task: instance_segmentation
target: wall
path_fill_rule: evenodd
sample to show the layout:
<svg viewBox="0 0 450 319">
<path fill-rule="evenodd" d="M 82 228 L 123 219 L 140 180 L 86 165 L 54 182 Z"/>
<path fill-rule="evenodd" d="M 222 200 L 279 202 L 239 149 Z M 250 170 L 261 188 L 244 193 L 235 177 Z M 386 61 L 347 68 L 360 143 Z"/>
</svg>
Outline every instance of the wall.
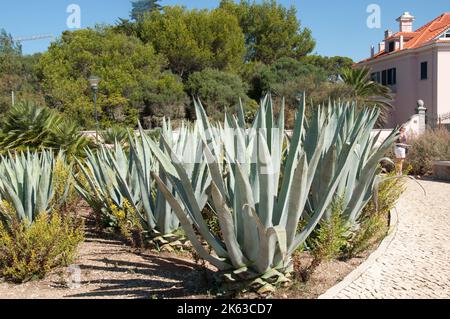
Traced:
<svg viewBox="0 0 450 319">
<path fill-rule="evenodd" d="M 409 52 L 405 52 L 391 56 L 384 57 L 362 64 L 372 68 L 372 72 L 380 72 L 392 68 L 397 68 L 397 84 L 390 87 L 396 96 L 393 103 L 394 107 L 386 127 L 393 127 L 401 125 L 409 120 L 412 115 L 416 114 L 417 102 L 420 99 L 424 101 L 429 112 L 436 113 L 437 99 L 436 101 L 437 91 L 435 84 L 437 80 L 437 50 L 430 46 L 422 50 Z M 428 80 L 420 80 L 420 64 L 425 61 L 428 62 Z"/>
<path fill-rule="evenodd" d="M 420 120 L 420 116 L 419 114 L 415 114 L 407 121 L 402 124 L 403 127 L 405 127 L 407 136 L 408 136 L 408 139 L 415 137 L 423 133 L 422 131 L 421 133 Z M 379 145 L 387 139 L 391 133 L 392 133 L 393 129 L 376 129 L 372 130 L 371 135 L 374 136 L 378 134 L 380 134 L 378 139 L 376 145 Z"/>
<path fill-rule="evenodd" d="M 438 60 L 437 91 L 438 107 L 439 105 L 438 113 L 439 115 L 446 114 L 450 113 L 450 48 L 443 47 L 439 51 L 438 56 Z M 450 119 L 443 122 L 446 123 L 450 123 Z"/>
<path fill-rule="evenodd" d="M 409 121 L 404 124 L 404 126 L 408 135 L 412 137 L 412 136 L 416 136 L 421 134 L 420 129 L 419 120 L 420 122 L 420 117 L 418 114 L 414 114 Z"/>
</svg>

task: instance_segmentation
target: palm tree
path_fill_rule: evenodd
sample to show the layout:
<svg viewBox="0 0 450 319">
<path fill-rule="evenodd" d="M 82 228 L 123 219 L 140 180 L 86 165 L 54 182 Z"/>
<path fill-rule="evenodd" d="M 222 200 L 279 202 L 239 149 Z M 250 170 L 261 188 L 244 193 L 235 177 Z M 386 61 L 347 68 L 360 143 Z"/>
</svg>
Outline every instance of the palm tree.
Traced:
<svg viewBox="0 0 450 319">
<path fill-rule="evenodd" d="M 60 114 L 55 110 L 45 107 L 33 102 L 26 101 L 18 103 L 10 108 L 1 122 L 0 141 L 0 154 L 10 151 L 23 151 L 28 150 L 35 151 L 39 151 L 43 149 L 51 149 L 57 151 L 61 150 L 65 151 L 67 157 L 71 160 L 74 156 L 83 157 L 85 153 L 86 146 L 93 146 L 91 140 L 81 134 L 78 127 L 74 124 L 68 121 Z"/>
<path fill-rule="evenodd" d="M 390 112 L 394 107 L 392 104 L 393 99 L 392 92 L 390 88 L 372 80 L 370 77 L 370 68 L 365 67 L 363 68 L 348 68 L 343 70 L 341 75 L 344 82 L 349 88 L 350 90 L 351 99 L 358 101 L 367 106 L 378 107 L 381 112 L 377 125 L 382 127 L 387 121 Z"/>
</svg>

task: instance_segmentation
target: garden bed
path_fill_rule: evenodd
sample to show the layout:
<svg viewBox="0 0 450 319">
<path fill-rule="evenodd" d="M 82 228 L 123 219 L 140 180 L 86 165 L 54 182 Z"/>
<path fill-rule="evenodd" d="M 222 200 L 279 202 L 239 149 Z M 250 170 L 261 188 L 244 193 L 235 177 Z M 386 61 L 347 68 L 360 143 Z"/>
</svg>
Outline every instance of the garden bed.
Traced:
<svg viewBox="0 0 450 319">
<path fill-rule="evenodd" d="M 72 269 L 78 268 L 61 269 L 55 270 L 43 280 L 29 282 L 21 285 L 16 285 L 0 281 L 0 298 L 9 299 L 61 299 L 65 298 L 88 299 L 151 299 L 172 298 L 195 299 L 216 298 L 213 294 L 210 280 L 214 267 L 207 270 L 194 261 L 189 252 L 179 253 L 154 253 L 147 251 L 140 254 L 115 236 L 96 231 L 93 222 L 90 218 L 90 208 L 82 208 L 81 213 L 86 220 L 86 241 L 80 245 L 76 265 L 80 270 L 81 284 L 77 287 L 75 282 L 71 287 Z M 345 261 L 335 260 L 321 264 L 317 269 L 308 283 L 295 282 L 292 287 L 278 290 L 272 298 L 307 299 L 315 299 L 342 280 L 368 258 L 372 251 L 368 251 L 359 258 L 355 258 Z M 295 256 L 296 267 L 306 267 L 311 261 L 311 256 L 307 253 L 300 253 Z M 255 294 L 248 293 L 236 296 L 240 298 L 259 298 Z"/>
<path fill-rule="evenodd" d="M 138 253 L 124 242 L 112 235 L 102 232 L 97 232 L 89 215 L 91 209 L 85 208 L 81 212 L 86 221 L 86 240 L 79 246 L 75 267 L 79 267 L 81 281 L 78 288 L 75 283 L 70 288 L 72 275 L 71 270 L 77 268 L 61 269 L 55 270 L 43 280 L 30 282 L 20 285 L 15 285 L 7 283 L 0 283 L 0 298 L 23 299 L 35 298 L 44 299 L 77 298 L 90 298 L 94 299 L 109 298 L 131 299 L 172 298 L 192 296 L 204 297 L 207 293 L 207 286 L 202 284 L 205 271 L 198 265 L 181 255 L 163 253 L 159 254 L 147 253 Z"/>
</svg>

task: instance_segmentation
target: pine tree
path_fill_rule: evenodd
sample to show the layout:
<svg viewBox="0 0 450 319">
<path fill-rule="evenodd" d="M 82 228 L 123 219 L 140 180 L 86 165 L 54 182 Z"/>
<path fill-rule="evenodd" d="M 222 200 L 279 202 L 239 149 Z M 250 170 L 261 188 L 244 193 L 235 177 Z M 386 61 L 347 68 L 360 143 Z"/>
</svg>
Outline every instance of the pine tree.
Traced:
<svg viewBox="0 0 450 319">
<path fill-rule="evenodd" d="M 11 34 L 7 33 L 4 29 L 0 29 L 0 54 L 3 55 L 7 54 L 20 55 L 22 54 L 22 48 L 20 42 L 16 42 L 12 37 Z"/>
<path fill-rule="evenodd" d="M 137 1 L 132 1 L 132 5 L 131 18 L 134 20 L 139 20 L 141 16 L 147 12 L 158 11 L 162 10 L 162 6 L 158 3 L 160 0 L 135 0 Z"/>
</svg>

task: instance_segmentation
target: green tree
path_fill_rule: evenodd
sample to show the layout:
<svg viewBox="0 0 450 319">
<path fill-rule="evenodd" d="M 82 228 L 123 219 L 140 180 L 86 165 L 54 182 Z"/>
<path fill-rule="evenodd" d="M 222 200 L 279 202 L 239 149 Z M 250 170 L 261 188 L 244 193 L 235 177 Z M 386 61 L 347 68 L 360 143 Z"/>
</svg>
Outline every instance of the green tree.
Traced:
<svg viewBox="0 0 450 319">
<path fill-rule="evenodd" d="M 354 62 L 351 58 L 339 56 L 330 57 L 326 57 L 318 55 L 309 55 L 302 58 L 301 60 L 306 63 L 319 67 L 325 70 L 328 75 L 334 75 L 341 74 L 342 70 L 347 68 L 351 68 Z"/>
<path fill-rule="evenodd" d="M 186 98 L 181 80 L 166 70 L 167 62 L 163 56 L 156 54 L 152 46 L 148 44 L 144 44 L 137 38 L 115 33 L 112 29 L 96 28 L 63 33 L 62 38 L 53 43 L 47 52 L 43 54 L 39 62 L 38 69 L 47 101 L 49 106 L 58 109 L 72 118 L 77 120 L 82 127 L 89 128 L 94 128 L 92 93 L 89 86 L 88 79 L 90 75 L 95 74 L 101 78 L 98 94 L 98 103 L 102 125 L 106 128 L 118 123 L 123 125 L 136 126 L 139 115 L 145 123 L 149 123 L 153 114 L 162 113 L 170 117 L 183 117 Z"/>
<path fill-rule="evenodd" d="M 290 58 L 285 57 L 276 61 L 271 65 L 267 65 L 260 63 L 253 63 L 248 65 L 244 75 L 245 80 L 253 85 L 249 96 L 255 99 L 269 92 L 276 96 L 285 97 L 289 100 L 295 101 L 299 93 L 306 91 L 310 97 L 315 93 L 314 90 L 319 84 L 327 80 L 326 72 L 321 68 Z M 287 86 L 291 87 L 295 92 L 288 94 L 286 90 Z"/>
<path fill-rule="evenodd" d="M 249 94 L 250 98 L 257 99 L 267 93 L 271 92 L 275 100 L 284 99 L 287 107 L 286 121 L 289 128 L 294 119 L 299 99 L 305 91 L 306 94 L 308 107 L 306 111 L 308 116 L 312 115 L 313 110 L 312 108 L 331 99 L 337 99 L 339 95 L 347 93 L 346 87 L 341 84 L 337 84 L 327 81 L 327 72 L 322 68 L 293 59 L 284 57 L 278 60 L 271 65 L 266 65 L 259 62 L 251 63 L 247 64 L 243 72 L 243 77 L 250 86 Z"/>
<path fill-rule="evenodd" d="M 297 18 L 297 9 L 293 6 L 288 9 L 279 4 L 274 0 L 264 0 L 261 4 L 254 1 L 242 0 L 238 4 L 231 0 L 222 0 L 220 4 L 220 8 L 236 16 L 245 35 L 245 41 L 247 50 L 246 61 L 259 61 L 268 64 L 272 63 L 282 57 L 291 57 L 297 59 L 306 55 L 312 52 L 315 46 L 315 42 L 312 37 L 311 30 L 307 28 L 301 28 L 301 23 Z"/>
<path fill-rule="evenodd" d="M 144 42 L 152 44 L 157 52 L 167 57 L 172 71 L 185 79 L 193 72 L 200 71 L 208 67 L 229 71 L 239 69 L 243 62 L 245 53 L 244 36 L 240 28 L 236 17 L 220 9 L 210 10 L 188 10 L 182 7 L 176 6 L 174 7 L 165 7 L 163 12 L 155 11 L 145 15 L 139 24 L 139 35 Z"/>
<path fill-rule="evenodd" d="M 342 74 L 341 75 L 344 82 L 349 88 L 349 99 L 360 101 L 362 105 L 380 108 L 381 113 L 377 125 L 380 127 L 386 123 L 389 115 L 393 107 L 392 103 L 393 99 L 392 93 L 389 87 L 380 84 L 371 80 L 370 75 L 370 68 L 365 67 L 363 68 L 350 68 L 342 70 Z"/>
<path fill-rule="evenodd" d="M 122 33 L 128 36 L 137 36 L 137 32 L 136 23 L 132 21 L 127 19 L 119 18 L 116 22 L 114 26 L 112 26 L 112 30 L 117 33 Z"/>
<path fill-rule="evenodd" d="M 247 95 L 247 88 L 246 84 L 242 82 L 241 78 L 237 75 L 209 68 L 202 71 L 194 73 L 189 77 L 186 88 L 191 96 L 195 98 L 199 98 L 207 111 L 209 116 L 216 120 L 223 120 L 224 112 L 233 113 L 237 105 L 242 101 L 245 110 L 251 112 L 257 107 L 256 102 L 250 99 Z"/>
<path fill-rule="evenodd" d="M 23 56 L 21 45 L 13 39 L 11 35 L 4 30 L 0 30 L 0 112 L 2 115 L 11 107 L 12 103 L 11 92 L 14 91 L 16 103 L 22 100 L 33 100 L 39 102 L 43 102 L 42 97 L 39 92 L 39 85 L 38 80 L 35 75 L 35 68 L 39 55 L 27 56 Z"/>
<path fill-rule="evenodd" d="M 137 21 L 141 19 L 145 14 L 146 13 L 154 11 L 160 11 L 162 8 L 160 4 L 159 5 L 159 0 L 135 0 L 137 1 L 132 1 L 132 6 L 131 17 L 132 19 Z"/>
<path fill-rule="evenodd" d="M 20 43 L 15 41 L 14 40 L 10 34 L 5 31 L 7 30 L 1 29 L 0 30 L 0 53 L 2 56 L 5 55 L 21 55 L 22 53 L 22 48 Z"/>
</svg>

